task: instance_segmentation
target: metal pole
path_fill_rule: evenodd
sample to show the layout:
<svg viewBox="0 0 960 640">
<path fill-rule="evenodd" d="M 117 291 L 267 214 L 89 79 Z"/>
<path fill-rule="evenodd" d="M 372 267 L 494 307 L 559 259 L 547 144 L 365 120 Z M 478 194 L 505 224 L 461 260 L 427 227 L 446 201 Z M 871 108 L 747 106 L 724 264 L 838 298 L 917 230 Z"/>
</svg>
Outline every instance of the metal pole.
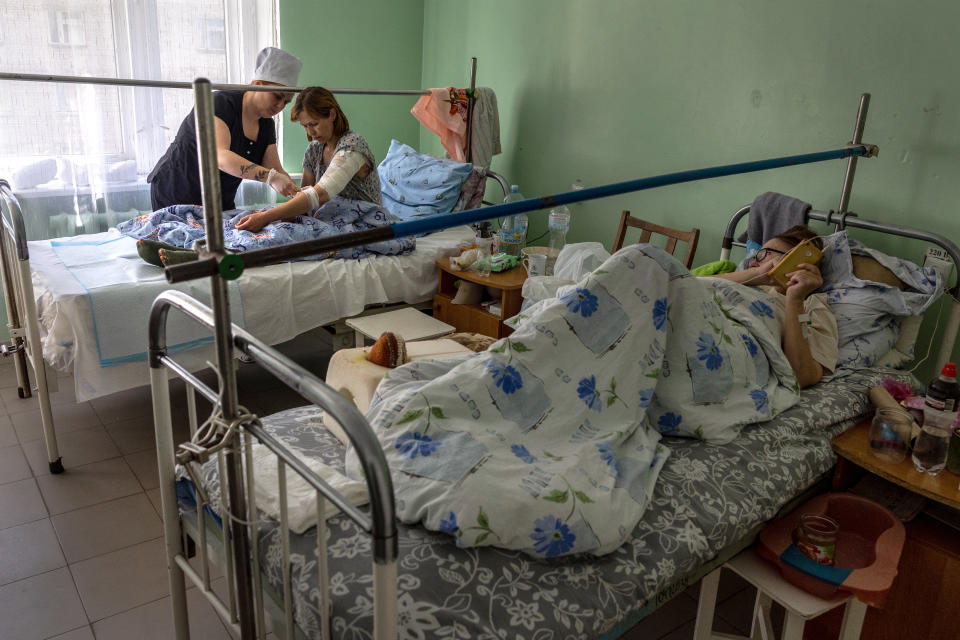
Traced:
<svg viewBox="0 0 960 640">
<path fill-rule="evenodd" d="M 850 156 L 848 161 L 843 184 L 838 212 L 841 216 L 846 213 L 849 202 L 858 159 L 856 156 Z M 870 93 L 863 93 L 861 96 L 855 126 L 854 132 L 851 144 L 856 145 L 861 144 L 870 98 Z M 838 223 L 835 228 L 839 231 L 841 225 Z"/>
<path fill-rule="evenodd" d="M 191 89 L 194 85 L 189 82 L 145 80 L 122 78 L 69 76 L 65 75 L 33 74 L 0 72 L 0 80 L 86 84 L 120 86 L 184 89 Z M 284 92 L 282 93 L 301 92 L 308 87 L 290 87 L 274 85 L 252 85 L 240 84 L 210 83 L 211 89 L 218 90 Z M 368 95 L 429 95 L 427 90 L 359 89 L 339 88 L 329 90 L 335 94 Z"/>
<path fill-rule="evenodd" d="M 584 189 L 417 220 L 397 223 L 389 226 L 354 232 L 243 253 L 232 257 L 241 259 L 243 268 L 269 265 L 340 248 L 354 247 L 398 237 L 427 233 L 461 225 L 555 207 L 559 204 L 567 204 L 687 182 L 775 168 L 871 154 L 875 148 L 868 144 L 832 150 L 680 172 Z M 209 276 L 219 272 L 218 260 L 213 257 L 166 267 L 165 274 L 169 282 L 174 283 Z M 234 271 L 225 268 L 225 275 L 237 277 L 242 269 Z"/>
<path fill-rule="evenodd" d="M 218 257 L 223 255 L 223 236 L 219 173 L 214 125 L 214 110 L 211 83 L 201 77 L 194 82 L 195 117 L 197 133 L 198 158 L 201 174 L 201 190 L 208 251 Z M 249 564 L 250 553 L 248 532 L 245 523 L 247 511 L 238 433 L 227 450 L 225 464 L 229 491 L 230 523 L 236 572 L 237 614 L 242 638 L 254 638 L 256 633 L 255 613 Z M 227 281 L 214 274 L 210 279 L 217 363 L 221 381 L 219 401 L 223 418 L 228 421 L 236 419 L 238 402 L 233 355 L 233 345 Z"/>
<path fill-rule="evenodd" d="M 475 101 L 474 94 L 476 86 L 477 57 L 471 57 L 469 81 L 469 91 L 467 95 L 467 129 L 465 155 L 465 162 L 472 162 L 473 115 L 474 116 Z"/>
</svg>

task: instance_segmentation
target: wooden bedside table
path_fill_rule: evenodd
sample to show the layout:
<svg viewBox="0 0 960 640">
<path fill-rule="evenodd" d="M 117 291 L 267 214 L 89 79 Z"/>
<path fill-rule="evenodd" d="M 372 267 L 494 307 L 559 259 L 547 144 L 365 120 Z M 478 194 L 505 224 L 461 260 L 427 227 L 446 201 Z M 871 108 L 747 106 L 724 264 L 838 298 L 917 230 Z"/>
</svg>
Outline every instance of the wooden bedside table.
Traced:
<svg viewBox="0 0 960 640">
<path fill-rule="evenodd" d="M 434 298 L 433 314 L 436 319 L 455 326 L 457 331 L 478 333 L 496 338 L 501 338 L 511 334 L 513 330 L 503 324 L 503 320 L 519 313 L 522 303 L 521 288 L 528 275 L 521 265 L 505 272 L 492 273 L 488 276 L 482 276 L 476 271 L 456 271 L 451 268 L 449 256 L 436 260 L 440 273 L 438 291 Z M 486 287 L 492 287 L 501 291 L 501 308 L 499 316 L 491 313 L 478 304 L 462 305 L 451 304 L 457 290 L 455 284 L 457 280 L 475 283 Z"/>
</svg>

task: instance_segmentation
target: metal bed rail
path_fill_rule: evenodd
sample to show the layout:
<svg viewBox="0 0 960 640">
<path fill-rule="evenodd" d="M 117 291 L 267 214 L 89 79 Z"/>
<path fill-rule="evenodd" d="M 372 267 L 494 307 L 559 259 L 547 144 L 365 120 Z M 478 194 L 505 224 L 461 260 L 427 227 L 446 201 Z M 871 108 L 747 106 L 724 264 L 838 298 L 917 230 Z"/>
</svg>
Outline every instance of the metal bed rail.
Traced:
<svg viewBox="0 0 960 640">
<path fill-rule="evenodd" d="M 3 281 L 3 293 L 8 319 L 7 325 L 11 342 L 2 346 L 2 356 L 13 356 L 18 382 L 18 394 L 20 398 L 27 398 L 33 395 L 27 365 L 28 359 L 33 369 L 37 384 L 38 398 L 49 469 L 52 474 L 59 474 L 64 470 L 57 443 L 49 394 L 51 390 L 55 390 L 56 376 L 48 378 L 46 365 L 42 352 L 42 342 L 34 293 L 23 217 L 19 203 L 7 181 L 0 178 L 0 192 L 2 227 L 0 231 L 0 275 Z"/>
<path fill-rule="evenodd" d="M 258 513 L 253 499 L 256 482 L 251 446 L 255 440 L 270 449 L 278 460 L 281 539 L 284 573 L 282 626 L 288 638 L 294 638 L 293 607 L 290 583 L 288 509 L 286 492 L 288 471 L 297 474 L 315 491 L 318 522 L 318 565 L 324 638 L 330 638 L 330 616 L 325 539 L 326 501 L 334 504 L 373 538 L 374 590 L 378 603 L 374 621 L 374 637 L 379 639 L 396 637 L 396 590 L 397 530 L 393 490 L 386 460 L 375 433 L 353 404 L 315 376 L 239 327 L 232 326 L 232 346 L 337 420 L 343 427 L 360 458 L 370 497 L 369 515 L 362 513 L 259 425 L 257 417 L 242 410 L 233 418 L 222 417 L 220 426 L 230 437 L 211 447 L 199 441 L 194 410 L 190 414 L 193 443 L 174 449 L 167 368 L 184 380 L 188 388 L 188 403 L 193 406 L 193 392 L 198 392 L 220 409 L 221 390 L 213 390 L 166 354 L 166 323 L 170 309 L 176 309 L 204 326 L 216 330 L 215 312 L 182 292 L 167 291 L 156 298 L 150 314 L 150 368 L 165 541 L 177 638 L 188 638 L 185 577 L 190 579 L 207 597 L 218 612 L 246 637 L 264 638 L 265 611 L 259 565 Z M 200 557 L 200 572 L 190 565 L 181 543 L 180 518 L 175 489 L 175 466 L 178 460 L 189 467 L 216 454 L 221 482 L 220 517 L 223 524 L 223 563 L 230 586 L 228 602 L 222 602 L 211 589 L 204 511 L 210 503 L 200 482 L 194 482 L 198 496 L 196 515 L 197 546 Z M 242 606 L 234 596 L 236 584 L 252 584 L 254 630 L 241 631 L 240 610 Z M 245 563 L 235 563 L 236 546 L 249 535 L 252 571 L 244 572 Z M 239 516 L 232 483 L 241 483 L 249 499 Z M 227 456 L 244 457 L 243 473 L 234 478 L 229 474 Z M 232 369 L 219 372 L 221 381 L 234 374 Z M 219 428 L 210 433 L 220 438 Z"/>
</svg>

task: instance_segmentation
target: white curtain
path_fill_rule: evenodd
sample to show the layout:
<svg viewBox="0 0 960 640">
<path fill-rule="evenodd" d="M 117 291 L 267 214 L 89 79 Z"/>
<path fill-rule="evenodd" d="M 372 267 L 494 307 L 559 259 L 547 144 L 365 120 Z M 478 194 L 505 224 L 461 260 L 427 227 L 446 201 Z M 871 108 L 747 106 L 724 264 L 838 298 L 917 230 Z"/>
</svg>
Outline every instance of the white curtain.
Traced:
<svg viewBox="0 0 960 640">
<path fill-rule="evenodd" d="M 166 148 L 192 106 L 192 91 L 179 89 L 150 89 L 81 84 L 0 81 L 0 177 L 10 179 L 20 198 L 31 239 L 74 234 L 76 227 L 92 232 L 135 211 L 149 208 L 149 193 L 143 179 Z M 269 0 L 21 0 L 14 6 L 4 3 L 0 28 L 0 51 L 3 71 L 60 75 L 189 81 L 202 76 L 215 82 L 246 83 L 252 77 L 254 57 L 261 47 L 274 44 L 274 3 Z"/>
</svg>

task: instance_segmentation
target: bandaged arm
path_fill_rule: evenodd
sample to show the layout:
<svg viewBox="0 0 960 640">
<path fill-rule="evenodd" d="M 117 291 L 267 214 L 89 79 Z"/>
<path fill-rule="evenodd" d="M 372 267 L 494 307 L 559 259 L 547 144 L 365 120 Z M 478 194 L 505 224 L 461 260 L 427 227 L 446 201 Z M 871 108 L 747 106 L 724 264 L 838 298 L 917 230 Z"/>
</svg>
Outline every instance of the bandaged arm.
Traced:
<svg viewBox="0 0 960 640">
<path fill-rule="evenodd" d="M 327 202 L 341 191 L 363 166 L 366 161 L 361 153 L 353 151 L 339 151 L 333 157 L 329 166 L 316 185 L 304 187 L 301 192 L 287 202 L 265 211 L 250 215 L 259 219 L 253 230 L 255 231 L 272 222 L 288 219 L 310 212 Z M 239 224 L 243 225 L 243 218 Z"/>
<path fill-rule="evenodd" d="M 311 210 L 316 208 L 341 192 L 344 188 L 363 166 L 366 160 L 360 152 L 343 150 L 336 153 L 332 158 L 329 166 L 320 178 L 316 185 L 303 188 L 310 200 Z M 321 195 L 320 190 L 326 194 L 325 198 Z"/>
</svg>

